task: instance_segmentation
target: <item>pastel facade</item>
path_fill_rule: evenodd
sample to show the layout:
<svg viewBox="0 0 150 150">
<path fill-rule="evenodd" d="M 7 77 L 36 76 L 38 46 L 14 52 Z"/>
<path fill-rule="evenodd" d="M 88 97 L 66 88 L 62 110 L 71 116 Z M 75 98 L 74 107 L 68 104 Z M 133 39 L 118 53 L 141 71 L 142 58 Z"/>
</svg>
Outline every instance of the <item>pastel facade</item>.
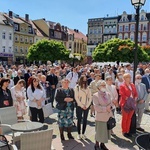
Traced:
<svg viewBox="0 0 150 150">
<path fill-rule="evenodd" d="M 9 65 L 11 65 L 13 61 L 13 40 L 14 36 L 13 31 L 13 27 L 7 20 L 3 15 L 4 14 L 0 13 L 0 64 Z"/>
</svg>

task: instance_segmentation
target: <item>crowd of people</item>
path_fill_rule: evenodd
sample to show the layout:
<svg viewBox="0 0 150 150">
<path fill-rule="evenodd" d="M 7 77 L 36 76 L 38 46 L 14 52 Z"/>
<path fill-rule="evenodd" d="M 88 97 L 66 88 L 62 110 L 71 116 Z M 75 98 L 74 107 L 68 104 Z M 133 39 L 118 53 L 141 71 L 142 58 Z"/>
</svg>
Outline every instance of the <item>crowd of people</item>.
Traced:
<svg viewBox="0 0 150 150">
<path fill-rule="evenodd" d="M 74 139 L 71 133 L 74 117 L 77 117 L 77 125 L 78 139 L 86 139 L 86 132 L 87 120 L 89 112 L 91 117 L 95 117 L 95 150 L 101 149 L 105 150 L 109 149 L 105 145 L 110 138 L 111 134 L 115 134 L 112 129 L 108 131 L 107 124 L 110 117 L 115 117 L 115 111 L 123 116 L 121 125 L 122 129 L 122 134 L 126 137 L 133 136 L 130 132 L 130 127 L 133 114 L 137 114 L 137 121 L 135 127 L 137 130 L 144 131 L 141 125 L 142 118 L 144 111 L 150 112 L 149 104 L 150 100 L 150 64 L 144 64 L 140 63 L 138 66 L 135 77 L 135 83 L 133 83 L 133 68 L 131 64 L 127 64 L 126 66 L 112 65 L 104 65 L 104 67 L 94 66 L 88 64 L 84 65 L 79 65 L 75 67 L 72 67 L 66 63 L 60 65 L 52 66 L 48 64 L 27 66 L 21 65 L 17 66 L 13 65 L 8 68 L 0 65 L 0 108 L 4 107 L 15 106 L 18 119 L 23 119 L 27 113 L 32 121 L 38 121 L 44 124 L 44 119 L 43 106 L 48 103 L 51 103 L 53 108 L 56 107 L 58 110 L 58 124 L 60 132 L 60 136 L 61 140 L 65 140 L 64 133 L 64 128 L 67 128 L 68 136 L 69 139 Z M 77 113 L 73 113 L 75 109 Z"/>
</svg>

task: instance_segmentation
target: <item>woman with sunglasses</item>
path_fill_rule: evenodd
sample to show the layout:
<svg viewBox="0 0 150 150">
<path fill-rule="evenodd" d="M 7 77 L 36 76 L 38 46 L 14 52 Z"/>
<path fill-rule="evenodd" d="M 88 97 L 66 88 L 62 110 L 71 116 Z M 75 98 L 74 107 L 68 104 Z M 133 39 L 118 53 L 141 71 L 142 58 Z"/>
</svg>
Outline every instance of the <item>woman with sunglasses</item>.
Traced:
<svg viewBox="0 0 150 150">
<path fill-rule="evenodd" d="M 27 94 L 29 101 L 29 103 L 28 103 L 31 113 L 31 115 L 32 121 L 36 121 L 37 123 L 39 117 L 39 122 L 44 123 L 44 116 L 42 107 L 45 103 L 46 94 L 44 89 L 41 85 L 38 78 L 37 77 L 33 77 L 31 81 L 31 83 L 29 87 L 27 89 Z"/>
<path fill-rule="evenodd" d="M 81 75 L 80 79 L 79 80 L 78 84 L 75 88 L 75 98 L 77 106 L 76 107 L 77 123 L 78 136 L 76 137 L 79 139 L 86 139 L 85 133 L 86 129 L 87 121 L 88 114 L 90 107 L 92 101 L 91 92 L 90 88 L 88 86 L 87 79 L 86 75 Z M 81 130 L 81 126 L 82 120 L 83 118 L 83 122 L 82 131 Z M 81 134 L 82 132 L 82 136 Z"/>
</svg>

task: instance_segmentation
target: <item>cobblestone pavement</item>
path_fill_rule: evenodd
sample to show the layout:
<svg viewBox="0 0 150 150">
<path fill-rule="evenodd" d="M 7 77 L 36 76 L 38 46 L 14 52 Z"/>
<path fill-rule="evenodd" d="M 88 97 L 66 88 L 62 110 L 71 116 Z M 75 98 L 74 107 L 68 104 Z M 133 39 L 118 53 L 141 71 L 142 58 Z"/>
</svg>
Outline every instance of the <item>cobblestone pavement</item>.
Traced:
<svg viewBox="0 0 150 150">
<path fill-rule="evenodd" d="M 59 137 L 59 131 L 57 121 L 57 111 L 58 110 L 54 109 L 54 114 L 50 116 L 51 117 L 45 119 L 45 123 L 49 125 L 47 126 L 54 129 L 53 142 L 52 140 L 53 149 L 56 150 L 94 150 L 95 134 L 95 121 L 93 117 L 88 116 L 88 123 L 86 132 L 87 140 L 77 140 L 77 132 L 76 127 L 73 127 L 73 131 L 72 133 L 75 139 L 73 140 L 68 140 L 67 138 L 67 134 L 65 131 L 65 136 L 66 140 L 62 142 L 61 141 Z M 137 135 L 143 133 L 141 132 L 137 132 L 137 134 L 133 137 L 129 139 L 130 138 L 124 138 L 126 137 L 122 136 L 121 127 L 121 116 L 120 114 L 116 114 L 115 116 L 116 118 L 117 124 L 114 130 L 115 135 L 111 137 L 111 139 L 106 145 L 109 149 L 110 150 L 138 150 L 138 148 L 135 143 L 135 138 Z M 146 132 L 150 132 L 150 114 L 146 114 L 146 112 L 143 117 L 142 123 L 141 127 L 145 129 Z M 76 119 L 74 119 L 75 124 L 76 123 Z"/>
</svg>

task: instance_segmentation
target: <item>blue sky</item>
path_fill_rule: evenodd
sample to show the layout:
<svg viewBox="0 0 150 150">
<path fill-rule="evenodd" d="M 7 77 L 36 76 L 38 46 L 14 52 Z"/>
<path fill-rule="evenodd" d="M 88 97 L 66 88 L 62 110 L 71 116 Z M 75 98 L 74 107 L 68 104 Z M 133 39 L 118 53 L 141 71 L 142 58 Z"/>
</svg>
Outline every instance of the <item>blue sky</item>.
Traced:
<svg viewBox="0 0 150 150">
<path fill-rule="evenodd" d="M 135 13 L 134 7 L 131 4 L 131 0 L 0 0 L 0 12 L 8 12 L 8 10 L 10 10 L 23 17 L 25 14 L 29 14 L 30 18 L 31 19 L 35 19 L 46 18 L 46 20 L 48 20 L 61 23 L 61 24 L 73 29 L 78 29 L 85 34 L 87 33 L 87 22 L 89 18 L 104 17 L 108 16 L 107 15 L 111 16 L 115 16 L 118 14 L 122 14 L 123 11 L 126 11 L 128 13 Z M 146 0 L 145 6 L 141 8 L 145 10 L 150 13 L 150 0 Z"/>
</svg>

